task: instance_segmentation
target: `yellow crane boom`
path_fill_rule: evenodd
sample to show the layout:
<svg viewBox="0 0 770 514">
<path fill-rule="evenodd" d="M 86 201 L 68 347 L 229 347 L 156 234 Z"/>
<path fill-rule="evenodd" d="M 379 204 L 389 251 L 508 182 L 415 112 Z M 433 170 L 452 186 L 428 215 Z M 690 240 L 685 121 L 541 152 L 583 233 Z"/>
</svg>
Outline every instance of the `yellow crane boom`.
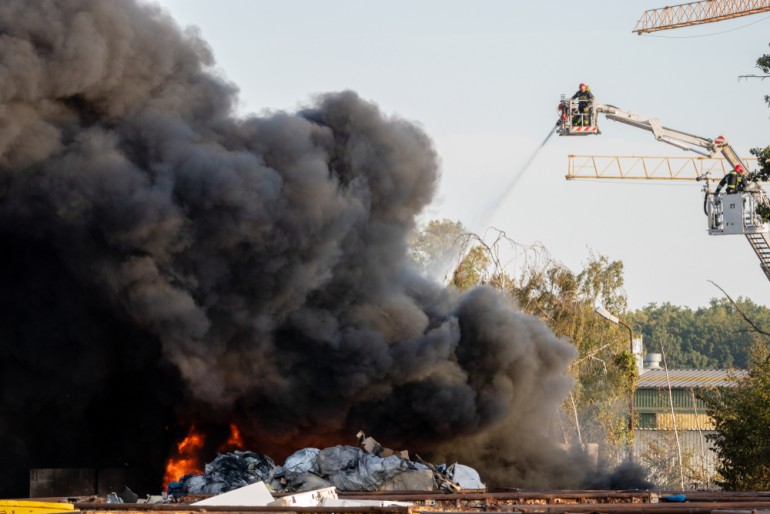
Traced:
<svg viewBox="0 0 770 514">
<path fill-rule="evenodd" d="M 675 157 L 576 155 L 570 154 L 568 158 L 567 180 L 578 179 L 620 179 L 643 180 L 695 181 L 708 174 L 712 180 L 720 180 L 733 168 L 724 157 L 679 156 Z M 757 161 L 756 157 L 741 158 L 749 166 Z"/>
<path fill-rule="evenodd" d="M 701 1 L 648 10 L 643 13 L 632 32 L 639 34 L 700 24 L 715 22 L 732 18 L 770 11 L 770 0 L 705 0 Z"/>
</svg>

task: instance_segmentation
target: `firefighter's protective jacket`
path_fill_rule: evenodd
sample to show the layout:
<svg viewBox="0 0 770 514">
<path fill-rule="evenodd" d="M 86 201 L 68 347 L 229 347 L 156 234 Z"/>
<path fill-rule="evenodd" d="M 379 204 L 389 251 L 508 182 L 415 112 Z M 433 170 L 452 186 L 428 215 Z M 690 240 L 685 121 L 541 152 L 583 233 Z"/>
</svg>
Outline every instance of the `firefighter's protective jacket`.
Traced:
<svg viewBox="0 0 770 514">
<path fill-rule="evenodd" d="M 723 177 L 715 189 L 715 194 L 719 194 L 724 186 L 727 194 L 731 194 L 745 190 L 745 180 L 743 175 L 732 169 L 728 174 Z"/>
</svg>

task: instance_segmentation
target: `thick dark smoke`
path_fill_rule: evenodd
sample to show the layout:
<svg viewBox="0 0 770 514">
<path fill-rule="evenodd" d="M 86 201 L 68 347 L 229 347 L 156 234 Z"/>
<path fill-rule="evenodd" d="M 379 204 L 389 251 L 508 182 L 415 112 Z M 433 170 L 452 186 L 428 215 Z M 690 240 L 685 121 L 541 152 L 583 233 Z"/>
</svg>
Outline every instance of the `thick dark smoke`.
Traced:
<svg viewBox="0 0 770 514">
<path fill-rule="evenodd" d="M 144 477 L 134 490 L 157 493 L 167 456 L 193 422 L 211 435 L 224 432 L 236 421 L 249 448 L 279 459 L 302 447 L 353 443 L 360 428 L 388 446 L 411 449 L 426 458 L 457 458 L 476 467 L 488 481 L 510 486 L 573 487 L 578 479 L 562 453 L 546 441 L 545 429 L 572 384 L 564 371 L 575 354 L 571 344 L 555 337 L 539 320 L 512 310 L 496 292 L 481 288 L 459 297 L 415 274 L 406 259 L 405 242 L 418 214 L 431 200 L 439 177 L 432 143 L 421 130 L 349 92 L 322 95 L 303 111 L 243 119 L 233 115 L 238 90 L 210 71 L 212 52 L 193 30 L 182 31 L 160 9 L 130 0 L 3 1 L 0 6 L 0 375 L 2 386 L 0 426 L 0 495 L 25 495 L 30 467 L 130 467 Z"/>
<path fill-rule="evenodd" d="M 648 470 L 633 462 L 629 461 L 625 461 L 616 467 L 612 472 L 597 476 L 588 479 L 587 483 L 587 487 L 591 489 L 611 490 L 628 489 L 648 490 L 654 488 L 654 484 L 647 480 Z"/>
</svg>

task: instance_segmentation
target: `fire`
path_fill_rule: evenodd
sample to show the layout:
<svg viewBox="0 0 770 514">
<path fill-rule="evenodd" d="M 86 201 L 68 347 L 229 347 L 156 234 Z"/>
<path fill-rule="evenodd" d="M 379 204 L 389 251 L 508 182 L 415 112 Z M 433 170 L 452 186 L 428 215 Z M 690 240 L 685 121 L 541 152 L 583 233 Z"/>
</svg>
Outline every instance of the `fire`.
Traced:
<svg viewBox="0 0 770 514">
<path fill-rule="evenodd" d="M 182 441 L 177 444 L 177 455 L 170 458 L 166 465 L 166 469 L 163 482 L 163 490 L 167 489 L 169 483 L 178 479 L 188 473 L 200 473 L 202 468 L 198 454 L 203 447 L 205 438 L 202 434 L 196 432 L 193 425 L 187 435 Z"/>
<path fill-rule="evenodd" d="M 166 490 L 170 482 L 176 481 L 183 476 L 190 473 L 202 473 L 203 466 L 201 460 L 201 451 L 204 447 L 205 437 L 203 433 L 197 432 L 195 426 L 193 425 L 184 439 L 177 444 L 177 450 L 176 455 L 170 458 L 167 463 L 163 483 L 163 489 Z M 231 422 L 229 438 L 218 449 L 223 452 L 243 448 L 243 439 L 239 428 Z"/>
<path fill-rule="evenodd" d="M 241 449 L 243 448 L 243 440 L 240 431 L 234 423 L 230 423 L 230 435 L 227 441 L 220 447 L 220 451 L 225 451 L 232 448 Z"/>
</svg>

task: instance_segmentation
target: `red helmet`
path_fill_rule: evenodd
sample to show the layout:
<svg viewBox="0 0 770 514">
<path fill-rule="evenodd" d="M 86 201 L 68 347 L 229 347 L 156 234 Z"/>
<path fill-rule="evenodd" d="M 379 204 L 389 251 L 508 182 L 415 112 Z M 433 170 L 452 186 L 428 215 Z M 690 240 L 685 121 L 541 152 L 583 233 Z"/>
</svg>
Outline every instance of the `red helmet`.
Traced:
<svg viewBox="0 0 770 514">
<path fill-rule="evenodd" d="M 745 172 L 745 171 L 744 167 L 740 164 L 736 164 L 734 168 L 735 171 L 741 173 Z"/>
<path fill-rule="evenodd" d="M 579 87 L 586 87 L 586 84 L 584 83 L 580 83 Z"/>
</svg>

